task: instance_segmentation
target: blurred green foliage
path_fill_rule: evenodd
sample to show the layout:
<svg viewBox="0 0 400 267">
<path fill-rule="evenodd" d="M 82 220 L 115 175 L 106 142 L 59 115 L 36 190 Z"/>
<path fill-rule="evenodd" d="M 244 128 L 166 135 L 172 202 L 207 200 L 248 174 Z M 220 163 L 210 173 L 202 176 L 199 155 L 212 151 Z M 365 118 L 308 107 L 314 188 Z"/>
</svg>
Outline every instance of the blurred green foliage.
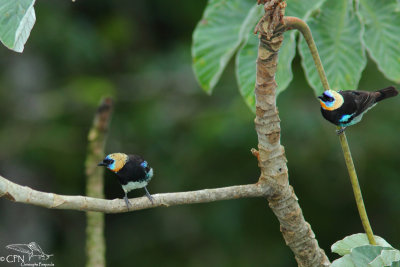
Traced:
<svg viewBox="0 0 400 267">
<path fill-rule="evenodd" d="M 0 49 L 1 64 L 0 83 L 0 174 L 15 182 L 43 191 L 72 195 L 84 194 L 85 185 L 84 166 L 87 134 L 97 105 L 103 94 L 114 96 L 116 104 L 106 151 L 136 153 L 143 155 L 155 170 L 155 176 L 148 188 L 151 193 L 182 191 L 256 182 L 259 174 L 256 160 L 249 151 L 258 145 L 252 115 L 237 90 L 232 62 L 211 97 L 204 94 L 197 84 L 192 73 L 190 52 L 191 34 L 203 11 L 206 1 L 126 1 L 80 0 L 76 2 L 43 0 L 36 3 L 37 21 L 23 54 L 16 54 L 5 48 Z M 278 223 L 264 199 L 245 199 L 206 204 L 155 209 L 124 214 L 106 215 L 107 264 L 111 266 L 296 266 L 295 259 L 280 234 Z M 282 130 L 282 143 L 286 149 L 291 183 L 294 187 L 306 219 L 311 225 L 321 246 L 331 258 L 337 257 L 330 253 L 331 244 L 347 235 L 362 231 L 335 128 L 323 119 L 313 92 L 305 80 L 299 58 L 294 59 L 294 80 L 278 100 Z M 381 103 L 365 116 L 363 122 L 348 129 L 347 134 L 359 176 L 368 213 L 374 232 L 396 247 L 400 247 L 400 193 L 399 165 L 400 129 L 399 97 Z M 0 199 L 0 256 L 10 252 L 4 246 L 14 243 L 37 242 L 47 254 L 55 254 L 52 259 L 56 266 L 83 266 L 85 261 L 84 242 L 85 216 L 82 212 L 53 210 L 13 203 Z M 391 85 L 378 71 L 375 64 L 370 62 L 363 74 L 359 89 L 371 90 Z M 122 197 L 123 192 L 112 174 L 107 173 L 105 194 L 110 199 Z M 129 196 L 142 196 L 145 192 L 138 190 Z"/>
</svg>

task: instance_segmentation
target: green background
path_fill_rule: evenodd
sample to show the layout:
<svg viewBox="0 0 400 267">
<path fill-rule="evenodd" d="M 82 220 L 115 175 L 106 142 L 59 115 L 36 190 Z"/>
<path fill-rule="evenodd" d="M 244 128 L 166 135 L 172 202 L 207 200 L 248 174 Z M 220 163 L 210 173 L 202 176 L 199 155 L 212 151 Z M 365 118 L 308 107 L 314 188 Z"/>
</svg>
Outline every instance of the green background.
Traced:
<svg viewBox="0 0 400 267">
<path fill-rule="evenodd" d="M 85 186 L 84 165 L 87 135 L 97 105 L 104 94 L 114 95 L 116 104 L 106 149 L 107 153 L 118 152 L 142 154 L 155 170 L 155 176 L 148 188 L 151 193 L 183 191 L 257 182 L 259 174 L 256 160 L 249 150 L 258 145 L 252 114 L 238 92 L 232 62 L 216 87 L 212 96 L 207 96 L 197 85 L 191 67 L 190 45 L 192 32 L 201 16 L 207 1 L 128 1 L 80 0 L 76 2 L 43 0 L 35 4 L 37 20 L 23 54 L 14 53 L 3 47 L 0 51 L 0 174 L 14 182 L 42 191 L 71 195 L 83 195 Z M 285 244 L 279 230 L 279 224 L 264 199 L 243 199 L 215 203 L 152 209 L 124 214 L 106 215 L 107 265 L 112 266 L 297 266 L 292 253 Z M 293 63 L 294 80 L 278 99 L 282 131 L 282 140 L 288 160 L 290 182 L 294 188 L 306 219 L 311 225 L 320 245 L 333 261 L 337 256 L 330 253 L 330 245 L 348 235 L 362 231 L 335 128 L 323 119 L 313 92 L 306 82 L 298 54 Z M 361 123 L 348 129 L 347 134 L 374 232 L 396 247 L 400 248 L 400 182 L 399 175 L 400 133 L 399 97 L 381 103 L 366 115 Z M 0 199 L 0 257 L 12 252 L 4 247 L 9 244 L 37 242 L 47 254 L 55 254 L 51 259 L 56 266 L 83 266 L 85 262 L 85 214 L 77 211 L 52 210 L 15 203 Z M 371 90 L 391 85 L 377 69 L 370 59 L 358 89 Z M 114 176 L 107 172 L 105 193 L 108 199 L 121 198 L 123 193 Z M 143 196 L 144 190 L 136 190 L 129 197 Z"/>
</svg>

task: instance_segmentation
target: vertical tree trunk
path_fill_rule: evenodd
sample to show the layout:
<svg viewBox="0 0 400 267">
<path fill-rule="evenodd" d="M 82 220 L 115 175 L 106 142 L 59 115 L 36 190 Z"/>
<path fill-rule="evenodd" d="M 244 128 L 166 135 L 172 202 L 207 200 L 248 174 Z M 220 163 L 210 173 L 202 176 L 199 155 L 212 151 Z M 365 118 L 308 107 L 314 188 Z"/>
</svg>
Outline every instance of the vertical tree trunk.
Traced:
<svg viewBox="0 0 400 267">
<path fill-rule="evenodd" d="M 88 148 L 86 161 L 85 163 L 87 180 L 86 191 L 86 195 L 91 197 L 104 198 L 103 187 L 104 189 L 104 168 L 98 168 L 97 165 L 104 157 L 104 149 L 107 135 L 108 127 L 110 121 L 112 109 L 112 100 L 109 98 L 105 98 L 101 103 L 96 113 L 92 127 L 89 132 L 88 137 Z M 105 248 L 106 250 L 104 235 L 104 213 L 98 212 L 87 212 L 86 243 L 86 254 L 87 258 L 86 267 L 102 267 L 106 266 L 105 259 Z"/>
<path fill-rule="evenodd" d="M 287 244 L 294 253 L 299 266 L 329 266 L 330 263 L 323 250 L 319 248 L 318 243 L 310 226 L 305 220 L 292 187 L 289 185 L 288 178 L 287 160 L 285 156 L 284 148 L 280 143 L 280 121 L 276 104 L 276 87 L 275 76 L 279 50 L 283 40 L 283 34 L 286 29 L 282 20 L 284 13 L 285 3 L 279 0 L 270 2 L 265 5 L 266 13 L 259 23 L 256 30 L 259 32 L 259 43 L 257 63 L 257 72 L 255 92 L 256 98 L 256 110 L 255 127 L 258 135 L 259 165 L 261 172 L 259 183 L 264 183 L 273 188 L 273 192 L 272 196 L 268 198 L 269 205 L 277 217 L 280 222 L 280 229 Z"/>
</svg>

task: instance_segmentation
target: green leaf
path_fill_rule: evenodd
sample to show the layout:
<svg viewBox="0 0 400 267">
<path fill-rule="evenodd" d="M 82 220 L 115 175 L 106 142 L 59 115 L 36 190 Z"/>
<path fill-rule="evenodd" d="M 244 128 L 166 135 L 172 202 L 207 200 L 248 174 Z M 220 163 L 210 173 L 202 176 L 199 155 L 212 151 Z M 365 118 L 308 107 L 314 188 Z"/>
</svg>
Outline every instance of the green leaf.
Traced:
<svg viewBox="0 0 400 267">
<path fill-rule="evenodd" d="M 334 1 L 326 1 L 321 8 L 321 12 L 315 17 L 309 19 L 309 24 L 321 58 L 328 80 L 332 89 L 337 90 L 347 90 L 356 89 L 360 79 L 362 70 L 365 68 L 367 62 L 364 49 L 361 42 L 362 26 L 353 11 L 352 0 L 336 0 Z M 319 77 L 312 58 L 304 38 L 301 39 L 300 46 L 300 53 L 302 57 L 302 65 L 306 73 L 306 77 L 309 83 L 317 95 L 321 94 L 323 90 Z"/>
<path fill-rule="evenodd" d="M 239 90 L 245 102 L 254 113 L 255 111 L 255 97 L 254 93 L 256 73 L 256 67 L 257 49 L 259 38 L 253 33 L 249 33 L 248 39 L 246 43 L 242 46 L 236 56 L 236 76 L 239 87 Z"/>
<path fill-rule="evenodd" d="M 362 246 L 354 248 L 351 253 L 351 258 L 356 267 L 366 267 L 378 256 L 379 256 L 382 250 L 389 250 L 392 248 L 378 246 L 368 245 L 364 246 Z"/>
<path fill-rule="evenodd" d="M 254 18 L 254 13 L 256 12 L 255 1 L 251 0 L 209 0 L 208 4 L 201 20 L 198 24 L 193 34 L 192 52 L 193 68 L 197 79 L 202 88 L 208 93 L 210 93 L 218 81 L 225 67 L 232 56 L 245 38 L 247 38 L 248 30 L 253 24 Z"/>
<path fill-rule="evenodd" d="M 359 234 L 355 234 L 345 237 L 345 238 L 334 243 L 331 247 L 332 252 L 336 253 L 342 256 L 350 253 L 352 249 L 361 246 L 368 245 L 369 243 L 368 239 L 366 234 L 362 233 L 357 233 Z M 391 247 L 391 245 L 382 238 L 378 236 L 374 236 L 376 241 L 377 245 L 384 247 Z"/>
<path fill-rule="evenodd" d="M 245 42 L 241 47 L 236 57 L 236 75 L 239 87 L 239 90 L 249 108 L 255 113 L 255 97 L 254 92 L 256 77 L 256 63 L 259 40 L 257 36 L 250 31 L 253 29 L 258 21 L 257 19 L 248 31 L 249 33 Z M 286 33 L 282 46 L 280 49 L 279 54 L 276 76 L 277 88 L 277 95 L 287 88 L 293 77 L 291 66 L 292 61 L 295 55 L 295 31 L 291 31 L 290 34 Z M 299 17 L 304 19 L 310 13 L 321 5 L 326 0 L 311 0 L 306 2 L 298 0 L 288 0 L 287 2 L 286 15 Z M 257 18 L 262 17 L 263 9 L 259 7 Z"/>
<path fill-rule="evenodd" d="M 7 47 L 17 52 L 22 52 L 25 44 L 29 36 L 34 24 L 36 19 L 35 12 L 33 6 L 36 0 L 0 0 L 0 41 Z"/>
<path fill-rule="evenodd" d="M 250 27 L 254 28 L 259 19 L 263 13 L 263 7 L 264 6 L 260 5 L 255 8 L 253 16 L 254 19 L 252 24 L 248 24 L 249 28 L 242 33 L 248 32 L 243 44 L 240 48 L 236 56 L 235 66 L 236 74 L 237 81 L 239 86 L 239 90 L 245 102 L 254 113 L 255 111 L 255 97 L 254 93 L 256 72 L 256 63 L 258 42 L 259 40 L 256 34 L 252 31 Z"/>
<path fill-rule="evenodd" d="M 396 261 L 400 260 L 400 251 L 394 249 L 383 239 L 379 237 L 375 236 L 376 242 L 379 244 L 375 246 L 368 244 L 368 240 L 365 234 L 357 234 L 346 237 L 342 240 L 335 243 L 332 247 L 332 251 L 341 255 L 345 255 L 341 258 L 336 260 L 332 263 L 332 267 L 378 267 L 389 266 Z"/>
<path fill-rule="evenodd" d="M 275 78 L 277 83 L 277 95 L 287 88 L 293 78 L 293 74 L 291 68 L 291 64 L 293 59 L 295 55 L 295 32 L 291 32 L 289 33 L 285 33 L 285 37 L 282 45 L 279 52 L 277 69 Z"/>
<path fill-rule="evenodd" d="M 359 0 L 359 8 L 358 13 L 360 18 L 364 24 L 365 28 L 365 32 L 362 36 L 363 41 L 371 57 L 377 64 L 382 73 L 389 79 L 398 83 L 400 83 L 400 12 L 398 9 L 398 3 L 394 0 L 388 0 L 384 1 L 376 0 Z"/>
<path fill-rule="evenodd" d="M 369 265 L 370 267 L 374 267 L 391 266 L 393 262 L 398 261 L 400 260 L 400 251 L 393 249 L 391 250 L 382 250 L 380 255 L 373 260 Z"/>
<path fill-rule="evenodd" d="M 353 262 L 350 255 L 346 255 L 332 262 L 331 267 L 356 267 Z"/>
<path fill-rule="evenodd" d="M 285 15 L 288 16 L 294 16 L 299 18 L 306 19 L 310 14 L 321 6 L 326 0 L 310 0 L 306 1 L 302 0 L 287 0 L 287 6 L 285 11 Z"/>
</svg>

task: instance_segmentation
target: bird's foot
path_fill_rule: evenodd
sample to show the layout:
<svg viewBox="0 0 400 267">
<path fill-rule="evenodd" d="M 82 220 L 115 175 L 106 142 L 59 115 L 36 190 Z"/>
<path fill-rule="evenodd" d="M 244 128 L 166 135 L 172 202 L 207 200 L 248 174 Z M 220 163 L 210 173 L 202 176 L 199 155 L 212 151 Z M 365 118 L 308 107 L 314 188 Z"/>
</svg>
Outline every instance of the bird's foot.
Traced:
<svg viewBox="0 0 400 267">
<path fill-rule="evenodd" d="M 124 197 L 124 198 L 128 211 L 132 206 L 126 194 Z"/>
<path fill-rule="evenodd" d="M 342 127 L 338 130 L 336 130 L 337 135 L 339 135 L 343 133 L 345 131 L 346 127 Z"/>
<path fill-rule="evenodd" d="M 153 205 L 154 203 L 153 201 L 154 199 L 148 191 L 146 187 L 144 187 L 145 191 L 146 191 L 146 195 L 151 202 Z"/>
</svg>

